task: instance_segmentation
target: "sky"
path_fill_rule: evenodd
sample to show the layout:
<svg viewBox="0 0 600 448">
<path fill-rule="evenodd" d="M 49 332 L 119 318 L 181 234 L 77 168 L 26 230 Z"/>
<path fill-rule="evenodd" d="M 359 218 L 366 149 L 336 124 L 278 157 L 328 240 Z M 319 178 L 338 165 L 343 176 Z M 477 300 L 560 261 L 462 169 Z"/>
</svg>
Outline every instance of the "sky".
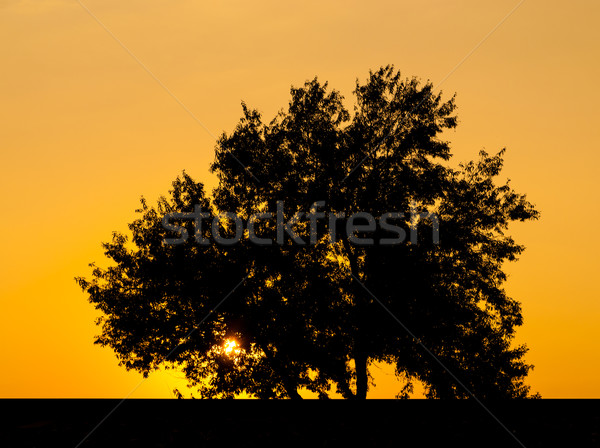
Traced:
<svg viewBox="0 0 600 448">
<path fill-rule="evenodd" d="M 317 76 L 342 93 L 351 109 L 356 78 L 364 81 L 370 71 L 391 63 L 406 76 L 429 80 L 448 98 L 457 93 L 459 127 L 445 135 L 453 147 L 453 163 L 474 159 L 482 148 L 491 153 L 507 147 L 504 175 L 541 210 L 541 220 L 512 226 L 511 234 L 527 248 L 518 262 L 506 265 L 508 293 L 523 304 L 524 325 L 517 330 L 517 342 L 528 344 L 527 361 L 535 365 L 528 383 L 545 398 L 600 398 L 600 327 L 599 240 L 597 236 L 600 147 L 600 94 L 596 83 L 600 76 L 600 3 L 594 0 L 540 0 L 308 1 L 291 3 L 278 1 L 106 0 L 0 0 L 0 234 L 0 397 L 172 397 L 172 389 L 184 385 L 181 374 L 156 371 L 144 382 L 140 374 L 120 368 L 111 350 L 93 345 L 97 313 L 74 281 L 74 276 L 90 276 L 89 262 L 106 263 L 100 243 L 111 238 L 112 231 L 126 231 L 143 194 L 150 202 L 165 194 L 183 169 L 212 189 L 216 180 L 209 172 L 216 136 L 232 130 L 240 117 L 242 100 L 269 119 L 289 102 L 289 89 Z M 399 387 L 389 369 L 376 367 L 369 398 L 393 398 Z"/>
</svg>

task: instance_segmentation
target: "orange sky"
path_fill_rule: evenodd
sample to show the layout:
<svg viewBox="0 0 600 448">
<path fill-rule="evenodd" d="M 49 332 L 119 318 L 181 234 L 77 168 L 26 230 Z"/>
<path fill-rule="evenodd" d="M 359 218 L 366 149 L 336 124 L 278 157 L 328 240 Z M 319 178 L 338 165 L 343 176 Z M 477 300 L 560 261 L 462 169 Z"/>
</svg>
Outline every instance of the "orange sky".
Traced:
<svg viewBox="0 0 600 448">
<path fill-rule="evenodd" d="M 109 240 L 112 230 L 125 231 L 142 194 L 152 200 L 169 189 L 171 181 L 184 169 L 212 187 L 215 179 L 207 172 L 213 157 L 214 135 L 231 130 L 241 114 L 240 100 L 260 109 L 268 119 L 288 101 L 290 84 L 299 85 L 316 75 L 344 93 L 350 106 L 356 76 L 364 80 L 369 70 L 391 63 L 404 73 L 440 83 L 516 4 L 519 0 L 337 1 L 326 2 L 146 0 L 84 0 L 85 4 L 211 132 L 199 125 L 75 0 L 0 0 L 0 198 L 2 242 L 0 256 L 0 397 L 124 397 L 139 383 L 141 376 L 118 367 L 112 351 L 93 346 L 95 312 L 72 278 L 89 274 L 88 262 L 105 262 L 99 242 Z M 508 291 L 523 303 L 525 325 L 518 330 L 518 339 L 531 347 L 527 359 L 536 366 L 529 383 L 545 397 L 600 397 L 600 330 L 599 241 L 595 233 L 600 178 L 596 173 L 600 161 L 599 86 L 600 3 L 593 1 L 526 0 L 440 87 L 448 97 L 456 91 L 460 124 L 449 136 L 457 162 L 476 157 L 478 150 L 508 148 L 505 173 L 518 191 L 526 192 L 542 213 L 541 221 L 514 226 L 512 234 L 528 248 L 518 263 L 509 265 Z M 137 397 L 168 397 L 172 388 L 183 384 L 176 373 L 156 373 L 131 395 Z M 397 391 L 388 372 L 374 369 L 376 384 L 369 397 L 393 397 Z"/>
</svg>

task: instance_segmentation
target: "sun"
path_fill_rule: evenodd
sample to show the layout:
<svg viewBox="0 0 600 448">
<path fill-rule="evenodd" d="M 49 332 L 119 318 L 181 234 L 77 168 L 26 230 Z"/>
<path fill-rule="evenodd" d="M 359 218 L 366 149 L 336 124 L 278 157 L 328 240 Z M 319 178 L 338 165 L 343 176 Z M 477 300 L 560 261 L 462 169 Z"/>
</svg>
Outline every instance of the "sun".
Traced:
<svg viewBox="0 0 600 448">
<path fill-rule="evenodd" d="M 237 342 L 235 339 L 228 339 L 224 342 L 223 349 L 225 355 L 230 356 L 234 356 L 238 355 L 241 351 Z"/>
</svg>

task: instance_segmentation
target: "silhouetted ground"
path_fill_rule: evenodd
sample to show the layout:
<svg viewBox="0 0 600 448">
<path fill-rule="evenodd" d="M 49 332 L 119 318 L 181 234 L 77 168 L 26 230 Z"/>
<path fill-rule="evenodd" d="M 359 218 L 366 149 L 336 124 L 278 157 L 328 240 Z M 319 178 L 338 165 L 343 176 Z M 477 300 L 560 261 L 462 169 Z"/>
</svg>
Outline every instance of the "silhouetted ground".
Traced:
<svg viewBox="0 0 600 448">
<path fill-rule="evenodd" d="M 374 400 L 365 402 L 317 401 L 296 402 L 278 401 L 125 400 L 80 447 L 126 446 L 130 447 L 271 446 L 337 447 L 362 445 L 366 447 L 479 446 L 517 447 L 521 446 L 475 401 L 432 401 L 420 400 L 398 401 Z M 0 400 L 2 415 L 0 447 L 44 447 L 48 446 L 75 447 L 121 400 Z M 555 446 L 576 447 L 600 447 L 600 400 L 529 400 L 520 401 L 486 403 L 487 407 L 510 429 L 527 448 Z"/>
</svg>

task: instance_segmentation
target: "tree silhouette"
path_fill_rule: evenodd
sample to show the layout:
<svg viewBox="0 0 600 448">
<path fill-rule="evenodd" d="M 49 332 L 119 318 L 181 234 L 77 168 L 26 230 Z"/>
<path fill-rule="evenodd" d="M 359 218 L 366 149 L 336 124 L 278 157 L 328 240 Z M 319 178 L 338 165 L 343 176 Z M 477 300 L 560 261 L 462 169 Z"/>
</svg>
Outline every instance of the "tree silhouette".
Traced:
<svg viewBox="0 0 600 448">
<path fill-rule="evenodd" d="M 524 362 L 525 346 L 512 347 L 515 328 L 522 324 L 520 303 L 505 294 L 503 262 L 514 260 L 524 249 L 505 233 L 510 222 L 536 219 L 539 212 L 507 183 L 497 184 L 504 151 L 492 156 L 481 151 L 479 159 L 452 169 L 447 162 L 451 156 L 449 144 L 439 138 L 442 131 L 456 127 L 454 98 L 444 102 L 431 84 L 403 78 L 390 66 L 372 72 L 364 85 L 357 82 L 353 115 L 344 107 L 341 95 L 315 79 L 291 90 L 290 107 L 265 124 L 258 112 L 243 105 L 243 116 L 232 133 L 220 136 L 211 168 L 220 181 L 211 198 L 186 172 L 173 182 L 173 189 L 153 207 L 143 199 L 139 218 L 129 225 L 133 238 L 117 233 L 104 246 L 106 256 L 115 263 L 104 270 L 94 266 L 91 279 L 77 278 L 90 300 L 103 314 L 98 322 L 102 330 L 95 343 L 113 348 L 124 367 L 147 373 L 162 364 L 180 368 L 202 397 L 232 397 L 242 392 L 261 398 L 299 398 L 303 388 L 326 398 L 334 391 L 346 398 L 366 398 L 370 382 L 369 365 L 377 360 L 393 364 L 404 385 L 398 396 L 408 396 L 416 380 L 424 383 L 428 397 L 465 397 L 469 391 L 479 398 L 526 397 L 530 391 L 524 380 L 531 366 Z M 288 236 L 275 244 L 257 244 L 244 236 L 237 244 L 208 243 L 214 229 L 187 218 L 174 220 L 190 237 L 180 244 L 165 244 L 165 239 L 178 235 L 162 225 L 165 214 L 205 212 L 207 221 L 226 211 L 238 215 L 246 228 L 253 219 L 257 235 L 275 240 L 278 230 L 273 219 L 254 220 L 254 213 L 274 212 L 284 204 L 286 222 L 297 212 L 308 212 L 318 231 L 311 232 L 309 220 L 296 222 L 296 238 Z M 390 218 L 397 227 L 372 226 L 364 215 L 352 222 L 364 224 L 355 232 L 344 232 L 355 213 Z M 232 237 L 236 230 L 229 220 L 215 220 L 219 234 Z M 236 353 L 223 352 L 227 340 L 237 340 Z M 317 205 L 328 212 L 329 219 L 317 219 Z"/>
</svg>

